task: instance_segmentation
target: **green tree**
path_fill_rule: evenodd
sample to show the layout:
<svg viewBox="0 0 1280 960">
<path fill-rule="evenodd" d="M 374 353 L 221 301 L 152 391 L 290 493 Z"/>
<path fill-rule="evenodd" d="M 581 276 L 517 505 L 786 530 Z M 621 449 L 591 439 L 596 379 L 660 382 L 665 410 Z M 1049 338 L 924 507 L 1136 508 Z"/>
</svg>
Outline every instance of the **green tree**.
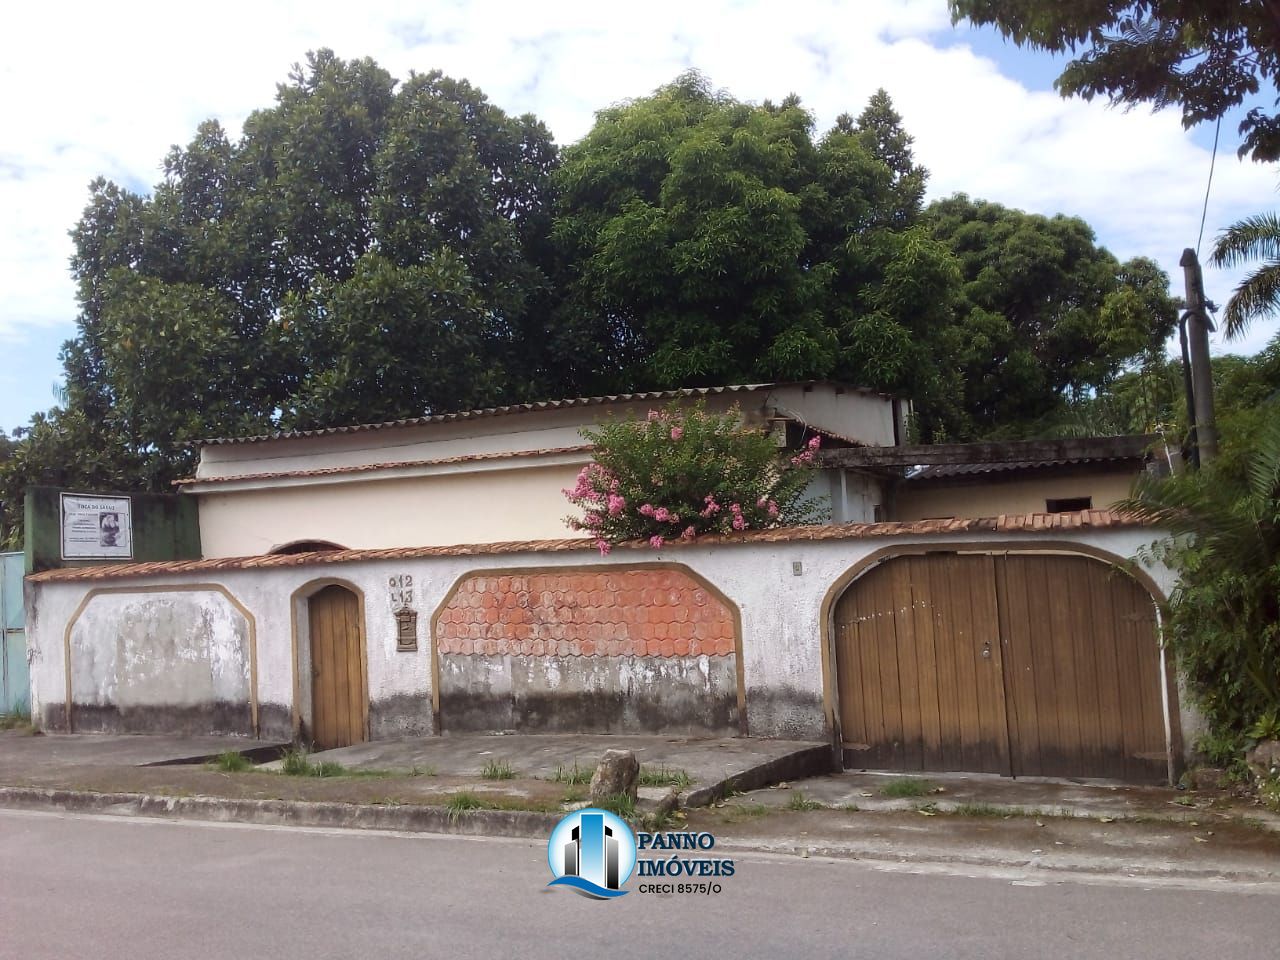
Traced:
<svg viewBox="0 0 1280 960">
<path fill-rule="evenodd" d="M 1065 0 L 949 0 L 953 20 L 993 26 L 1017 44 L 1073 56 L 1055 83 L 1062 95 L 1107 96 L 1114 103 L 1181 107 L 1184 127 L 1215 119 L 1258 96 L 1274 105 L 1280 68 L 1280 0 L 1225 2 L 1216 0 Z M 1240 155 L 1251 154 L 1254 160 L 1271 161 L 1280 158 L 1280 114 L 1253 106 L 1240 124 Z"/>
<path fill-rule="evenodd" d="M 1163 528 L 1170 535 L 1155 546 L 1154 553 L 1177 571 L 1180 580 L 1171 597 L 1171 609 L 1163 634 L 1208 721 L 1222 761 L 1241 748 L 1248 730 L 1265 717 L 1280 712 L 1280 543 L 1280 411 L 1272 404 L 1257 411 L 1247 435 L 1234 435 L 1241 456 L 1222 457 L 1203 470 L 1165 479 L 1141 478 L 1134 496 L 1121 506 Z"/>
<path fill-rule="evenodd" d="M 566 151 L 555 178 L 559 193 L 554 233 L 567 266 L 564 283 L 570 311 L 604 318 L 604 334 L 616 361 L 610 372 L 615 382 L 632 386 L 836 377 L 890 390 L 909 390 L 924 360 L 925 326 L 936 304 L 947 305 L 955 270 L 942 246 L 909 229 L 918 217 L 924 174 L 910 157 L 910 143 L 886 95 L 879 93 L 857 121 L 846 116 L 816 141 L 811 118 L 795 96 L 751 106 L 713 89 L 704 77 L 691 72 L 644 98 L 602 110 L 588 136 Z M 888 274 L 910 276 L 913 289 L 881 290 Z"/>
<path fill-rule="evenodd" d="M 471 86 L 434 72 L 398 82 L 369 58 L 346 62 L 325 49 L 313 54 L 279 88 L 275 105 L 252 114 L 235 142 L 214 121 L 202 124 L 188 146 L 170 151 L 163 180 L 148 198 L 99 179 L 74 234 L 81 307 L 78 334 L 65 349 L 69 409 L 118 436 L 144 465 L 138 482 L 159 486 L 191 467 L 189 441 L 208 434 L 420 415 L 435 409 L 560 392 L 570 386 L 556 350 L 566 346 L 541 336 L 550 309 L 549 189 L 557 152 L 545 128 L 532 117 L 510 118 Z"/>
<path fill-rule="evenodd" d="M 1092 230 L 1082 219 L 1063 216 L 1044 217 L 959 195 L 933 203 L 924 214 L 935 238 L 945 244 L 959 261 L 964 284 L 954 323 L 943 334 L 948 354 L 963 374 L 963 408 L 970 433 L 1024 432 L 1063 410 L 1069 402 L 1095 394 L 1135 361 L 1158 355 L 1177 320 L 1176 302 L 1168 295 L 1168 277 L 1151 261 L 1139 258 L 1123 264 L 1096 243 Z"/>
<path fill-rule="evenodd" d="M 1273 212 L 1249 217 L 1230 226 L 1216 241 L 1210 260 L 1215 266 L 1231 268 L 1254 260 L 1264 260 L 1263 264 L 1245 278 L 1233 293 L 1224 310 L 1224 331 L 1228 339 L 1239 336 L 1256 320 L 1280 313 L 1280 219 Z"/>
</svg>

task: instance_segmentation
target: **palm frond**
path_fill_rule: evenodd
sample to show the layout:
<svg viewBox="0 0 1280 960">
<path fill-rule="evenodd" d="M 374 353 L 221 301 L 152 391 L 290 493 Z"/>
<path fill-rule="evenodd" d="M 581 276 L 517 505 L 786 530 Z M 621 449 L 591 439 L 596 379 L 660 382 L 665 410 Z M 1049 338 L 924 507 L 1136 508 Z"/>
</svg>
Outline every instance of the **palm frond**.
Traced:
<svg viewBox="0 0 1280 960">
<path fill-rule="evenodd" d="M 1274 212 L 1248 217 L 1233 224 L 1220 235 L 1210 256 L 1210 262 L 1217 267 L 1233 267 L 1248 261 L 1259 260 L 1280 261 L 1280 217 Z"/>
<path fill-rule="evenodd" d="M 1224 313 L 1224 330 L 1226 338 L 1231 339 L 1243 333 L 1253 321 L 1280 311 L 1280 261 L 1262 267 L 1244 279 L 1228 301 Z"/>
<path fill-rule="evenodd" d="M 1254 497 L 1262 504 L 1275 500 L 1280 489 L 1280 414 L 1270 418 L 1266 421 L 1257 438 L 1256 446 L 1248 466 L 1250 489 Z"/>
</svg>

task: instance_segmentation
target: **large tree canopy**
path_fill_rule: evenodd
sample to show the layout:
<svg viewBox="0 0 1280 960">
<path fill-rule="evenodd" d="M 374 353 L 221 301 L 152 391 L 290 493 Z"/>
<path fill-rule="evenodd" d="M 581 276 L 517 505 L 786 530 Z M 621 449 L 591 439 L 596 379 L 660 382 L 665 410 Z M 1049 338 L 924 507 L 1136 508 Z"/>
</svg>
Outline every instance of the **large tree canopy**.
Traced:
<svg viewBox="0 0 1280 960">
<path fill-rule="evenodd" d="M 190 144 L 169 153 L 162 183 L 146 198 L 99 179 L 74 237 L 81 306 L 78 336 L 65 347 L 69 408 L 118 438 L 143 461 L 143 479 L 159 484 L 188 463 L 186 442 L 211 433 L 391 418 L 572 388 L 553 343 L 541 335 L 549 305 L 547 194 L 557 151 L 544 127 L 532 117 L 509 118 L 466 83 L 433 72 L 399 83 L 369 59 L 347 62 L 321 50 L 280 86 L 275 106 L 253 113 L 236 143 L 213 121 L 203 124 Z"/>
<path fill-rule="evenodd" d="M 922 326 L 946 302 L 953 266 L 944 248 L 913 227 L 919 215 L 925 175 L 911 157 L 910 142 L 887 96 L 879 92 L 859 119 L 843 116 L 829 132 L 815 140 L 812 119 L 795 96 L 754 106 L 713 90 L 704 78 L 691 72 L 652 95 L 601 111 L 590 134 L 565 152 L 555 181 L 560 189 L 554 233 L 567 264 L 568 310 L 605 318 L 612 335 L 616 377 L 628 384 L 668 385 L 834 376 L 886 389 L 905 389 L 921 363 Z"/>
<path fill-rule="evenodd" d="M 1147 261 L 1118 264 L 1080 220 L 1038 217 L 959 197 L 922 209 L 927 174 L 913 159 L 911 138 L 883 90 L 821 135 L 796 96 L 756 105 L 738 101 L 693 72 L 645 97 L 603 109 L 588 136 L 561 154 L 534 117 L 509 117 L 466 82 L 429 72 L 398 83 L 372 60 L 345 61 L 320 50 L 279 87 L 274 105 L 250 115 L 238 140 L 210 120 L 165 159 L 163 179 L 148 196 L 99 179 L 73 235 L 80 306 L 77 335 L 65 345 L 66 394 L 58 409 L 37 418 L 0 463 L 0 498 L 15 506 L 29 482 L 160 489 L 193 466 L 192 440 L 204 436 L 388 419 L 503 402 L 650 387 L 830 377 L 911 397 L 923 440 L 1033 431 L 1042 418 L 1106 386 L 1125 365 L 1151 352 L 1173 323 L 1165 276 Z"/>
<path fill-rule="evenodd" d="M 1274 107 L 1280 77 L 1280 0 L 960 0 L 949 0 L 954 21 L 965 19 L 979 25 L 993 25 L 1016 43 L 1074 56 L 1056 82 L 1063 95 L 1107 96 L 1115 103 L 1181 107 L 1185 126 L 1216 119 L 1258 95 Z M 1243 141 L 1239 152 L 1267 162 L 1280 158 L 1280 113 L 1254 106 L 1239 126 Z"/>
<path fill-rule="evenodd" d="M 1077 217 L 1034 215 L 960 195 L 933 203 L 924 214 L 935 237 L 947 245 L 961 263 L 963 283 L 954 323 L 944 334 L 951 360 L 962 373 L 964 395 L 961 404 L 969 435 L 985 435 L 1000 429 L 1022 432 L 1063 409 L 1065 403 L 1103 388 L 1133 360 L 1160 353 L 1177 320 L 1177 304 L 1168 294 L 1168 278 L 1153 262 L 1141 258 L 1122 263 L 1096 243 L 1091 227 Z"/>
</svg>

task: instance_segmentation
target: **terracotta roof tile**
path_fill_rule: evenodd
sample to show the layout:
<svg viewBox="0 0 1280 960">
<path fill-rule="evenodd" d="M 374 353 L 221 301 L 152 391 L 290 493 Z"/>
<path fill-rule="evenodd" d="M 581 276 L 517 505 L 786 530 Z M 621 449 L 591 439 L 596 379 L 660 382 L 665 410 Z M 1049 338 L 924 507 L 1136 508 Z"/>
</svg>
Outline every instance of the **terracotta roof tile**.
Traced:
<svg viewBox="0 0 1280 960">
<path fill-rule="evenodd" d="M 590 538 L 561 539 L 436 546 L 339 550 L 283 555 L 270 555 L 178 561 L 135 562 L 66 568 L 41 572 L 26 578 L 34 582 L 54 582 L 144 577 L 149 576 L 335 564 L 351 562 L 465 556 L 487 556 L 522 553 L 584 551 L 595 549 Z M 1120 528 L 1146 525 L 1138 517 L 1114 511 L 1092 510 L 1073 513 L 1007 515 L 990 518 L 932 520 L 813 525 L 701 537 L 693 541 L 669 540 L 664 550 L 677 551 L 694 547 L 772 542 L 821 541 L 915 535 L 959 535 L 977 533 L 1017 533 L 1059 530 Z M 643 540 L 619 545 L 614 549 L 653 552 Z"/>
<path fill-rule="evenodd" d="M 588 452 L 594 448 L 591 444 L 564 447 L 461 455 L 451 457 L 405 461 L 390 461 L 362 465 L 329 467 L 306 470 L 282 471 L 202 478 L 198 477 L 183 478 L 173 481 L 173 486 L 220 484 L 238 481 L 254 481 L 325 476 L 378 471 L 393 469 L 444 465 L 517 458 Z"/>
</svg>

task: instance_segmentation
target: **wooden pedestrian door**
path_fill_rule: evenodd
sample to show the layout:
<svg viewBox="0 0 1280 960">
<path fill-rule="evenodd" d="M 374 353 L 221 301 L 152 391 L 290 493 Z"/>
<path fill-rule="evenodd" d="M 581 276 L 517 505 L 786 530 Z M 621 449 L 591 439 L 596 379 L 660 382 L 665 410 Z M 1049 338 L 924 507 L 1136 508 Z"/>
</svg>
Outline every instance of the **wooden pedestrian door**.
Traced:
<svg viewBox="0 0 1280 960">
<path fill-rule="evenodd" d="M 366 682 L 358 598 L 352 591 L 332 584 L 312 595 L 308 602 L 312 684 L 312 741 L 316 749 L 327 749 L 365 741 L 365 700 Z"/>
<path fill-rule="evenodd" d="M 1164 782 L 1168 778 L 1165 718 L 1155 607 L 1151 597 L 1133 579 L 1096 560 L 1072 555 L 968 555 L 932 553 L 888 560 L 854 582 L 836 605 L 834 642 L 842 746 L 845 768 L 985 772 L 1016 776 L 1094 777 L 1139 782 Z"/>
</svg>

